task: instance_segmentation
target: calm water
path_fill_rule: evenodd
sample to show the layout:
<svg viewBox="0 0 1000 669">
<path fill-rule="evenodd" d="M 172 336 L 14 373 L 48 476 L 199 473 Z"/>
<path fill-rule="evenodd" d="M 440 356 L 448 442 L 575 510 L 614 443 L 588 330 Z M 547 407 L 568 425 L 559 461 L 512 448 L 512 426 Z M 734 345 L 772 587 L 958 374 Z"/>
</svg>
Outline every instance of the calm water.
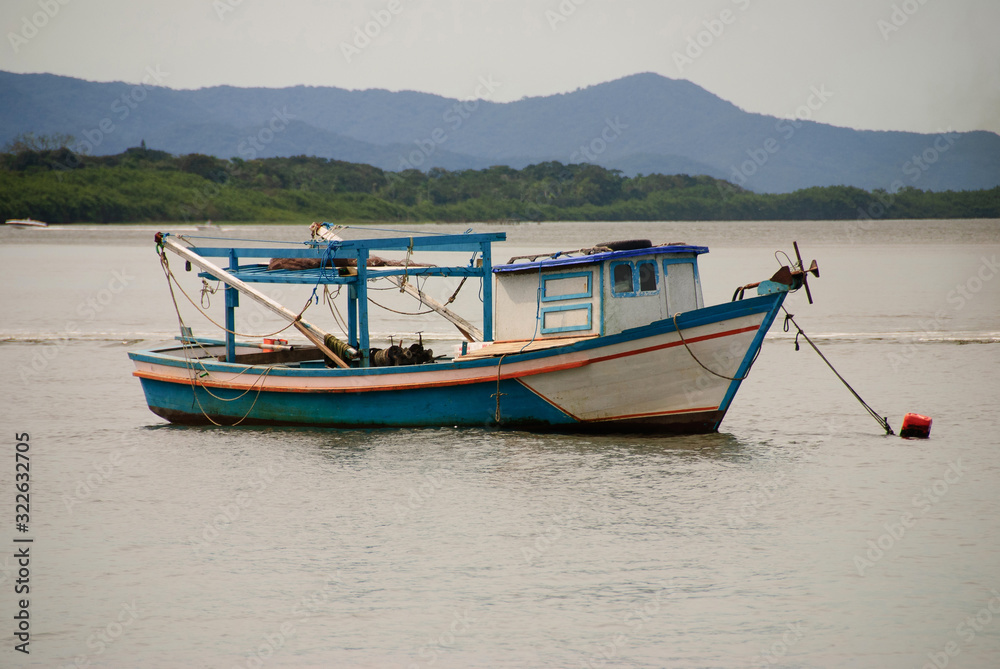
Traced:
<svg viewBox="0 0 1000 669">
<path fill-rule="evenodd" d="M 153 248 L 151 226 L 0 231 L 3 320 L 0 325 L 4 451 L 0 468 L 6 547 L 0 553 L 0 617 L 14 617 L 14 433 L 29 432 L 31 448 L 30 656 L 16 653 L 8 622 L 0 651 L 0 666 L 195 667 L 920 667 L 996 667 L 1000 661 L 1000 420 L 1000 221 L 877 223 L 633 224 L 477 226 L 477 230 L 507 229 L 509 240 L 494 257 L 640 237 L 709 245 L 701 265 L 707 303 L 729 300 L 735 286 L 768 277 L 777 266 L 772 253 L 798 240 L 807 259 L 818 258 L 823 276 L 812 282 L 815 306 L 797 292 L 786 304 L 856 390 L 898 428 L 906 411 L 935 418 L 928 442 L 886 437 L 810 348 L 794 351 L 793 337 L 776 326 L 718 435 L 666 438 L 559 436 L 465 430 L 341 431 L 294 429 L 196 429 L 169 426 L 148 411 L 125 351 L 176 335 L 177 321 Z M 445 325 L 376 317 L 376 332 L 409 338 L 420 328 L 443 351 L 456 341 Z M 262 334 L 282 325 L 246 306 L 241 328 Z M 255 226 L 225 234 L 294 239 L 299 229 Z M 205 335 L 212 327 L 185 303 L 184 320 Z M 475 314 L 476 288 L 464 287 L 458 309 Z M 283 301 L 299 309 L 310 291 L 288 289 Z M 375 299 L 408 309 L 405 299 L 389 290 Z M 332 324 L 320 304 L 306 314 L 319 324 Z M 192 273 L 183 280 L 197 300 L 199 285 Z M 446 299 L 457 284 L 431 289 Z"/>
</svg>

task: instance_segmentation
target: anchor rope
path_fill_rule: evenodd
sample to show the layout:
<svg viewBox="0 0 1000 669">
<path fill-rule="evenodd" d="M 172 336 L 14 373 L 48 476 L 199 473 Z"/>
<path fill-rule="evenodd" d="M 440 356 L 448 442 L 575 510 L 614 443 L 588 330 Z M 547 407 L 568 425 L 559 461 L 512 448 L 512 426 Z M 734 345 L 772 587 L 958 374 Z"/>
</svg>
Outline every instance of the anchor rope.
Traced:
<svg viewBox="0 0 1000 669">
<path fill-rule="evenodd" d="M 500 393 L 501 373 L 502 363 L 507 354 L 500 355 L 497 368 L 497 388 L 496 392 L 493 396 L 495 397 L 495 421 L 499 426 L 501 423 L 501 415 L 500 400 L 501 396 L 506 395 L 506 393 Z"/>
<path fill-rule="evenodd" d="M 789 332 L 789 323 L 793 324 L 797 330 L 795 345 L 799 351 L 798 336 L 801 335 L 827 365 L 867 411 L 879 424 L 886 431 L 887 437 L 895 434 L 889 424 L 887 419 L 879 414 L 867 403 L 862 398 L 838 371 L 833 366 L 823 353 L 794 320 L 793 316 L 782 305 L 782 309 L 786 314 L 783 326 L 783 332 Z"/>
</svg>

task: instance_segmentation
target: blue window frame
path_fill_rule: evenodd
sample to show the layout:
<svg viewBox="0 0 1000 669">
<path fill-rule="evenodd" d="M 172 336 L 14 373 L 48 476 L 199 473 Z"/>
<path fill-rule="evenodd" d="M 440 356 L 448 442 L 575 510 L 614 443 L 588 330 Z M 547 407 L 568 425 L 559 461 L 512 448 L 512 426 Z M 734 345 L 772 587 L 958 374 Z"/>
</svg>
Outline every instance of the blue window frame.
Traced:
<svg viewBox="0 0 1000 669">
<path fill-rule="evenodd" d="M 567 305 L 543 307 L 541 311 L 541 334 L 581 331 L 588 331 L 592 329 L 592 305 L 587 304 L 583 305 Z M 569 319 L 559 318 L 559 324 L 549 324 L 548 314 L 557 314 L 561 316 L 569 316 Z M 583 313 L 577 314 L 569 314 L 577 311 Z M 575 318 L 577 322 L 571 322 Z"/>
<path fill-rule="evenodd" d="M 694 291 L 694 297 L 696 308 L 702 308 L 700 277 L 698 263 L 692 258 L 682 258 L 678 259 L 663 259 L 663 272 L 665 280 L 670 271 L 669 268 L 672 265 L 690 265 L 694 283 L 693 287 Z"/>
<path fill-rule="evenodd" d="M 658 291 L 658 276 L 657 267 L 655 261 L 638 261 L 636 264 L 636 273 L 637 293 L 642 294 L 656 294 Z"/>
<path fill-rule="evenodd" d="M 586 298 L 592 297 L 593 293 L 592 280 L 592 272 L 572 272 L 557 274 L 542 277 L 542 293 L 541 302 L 553 301 Z M 585 288 L 582 292 L 570 293 L 559 293 L 556 287 L 557 282 L 568 279 L 574 279 L 576 278 L 585 278 Z M 550 281 L 552 284 L 550 288 Z"/>
<path fill-rule="evenodd" d="M 616 297 L 629 297 L 654 295 L 659 293 L 659 272 L 656 262 L 652 260 L 641 260 L 639 261 L 617 261 L 611 263 L 610 268 L 612 287 L 612 295 Z"/>
<path fill-rule="evenodd" d="M 624 296 L 634 294 L 633 266 L 631 262 L 627 261 L 620 261 L 616 262 L 612 262 L 610 268 L 612 294 L 616 296 Z"/>
</svg>

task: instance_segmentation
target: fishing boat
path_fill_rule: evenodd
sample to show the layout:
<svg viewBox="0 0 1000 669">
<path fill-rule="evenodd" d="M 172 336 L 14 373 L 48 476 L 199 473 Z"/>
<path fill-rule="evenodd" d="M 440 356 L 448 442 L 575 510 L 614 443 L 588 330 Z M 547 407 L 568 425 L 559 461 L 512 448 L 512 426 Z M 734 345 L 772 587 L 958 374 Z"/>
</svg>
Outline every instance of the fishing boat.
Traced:
<svg viewBox="0 0 1000 669">
<path fill-rule="evenodd" d="M 156 245 L 176 305 L 182 288 L 169 263 L 169 253 L 201 269 L 199 276 L 225 285 L 224 339 L 195 337 L 185 325 L 175 343 L 129 352 L 151 411 L 171 422 L 184 424 L 321 426 L 337 428 L 461 426 L 532 430 L 691 433 L 717 432 L 788 293 L 806 285 L 807 274 L 819 275 L 815 261 L 806 269 L 801 259 L 780 268 L 771 278 L 739 287 L 729 303 L 704 305 L 697 259 L 709 248 L 685 243 L 654 244 L 645 239 L 606 243 L 583 249 L 518 257 L 494 265 L 491 246 L 506 239 L 505 232 L 342 239 L 330 224 L 313 224 L 313 237 L 294 246 L 225 245 L 202 246 L 192 239 L 157 232 Z M 421 344 L 373 346 L 369 331 L 369 288 L 378 282 L 397 287 L 452 323 L 463 340 L 451 355 L 435 355 Z M 343 336 L 335 336 L 257 290 L 252 284 L 300 284 L 319 289 L 346 287 L 347 313 Z M 286 319 L 308 342 L 288 345 L 287 340 L 237 340 L 234 311 L 245 296 Z M 470 321 L 427 295 L 425 282 L 446 276 L 479 285 L 483 312 Z M 428 253 L 462 260 L 444 265 L 415 262 Z M 403 261 L 386 262 L 374 252 L 406 253 Z"/>
<path fill-rule="evenodd" d="M 26 227 L 43 228 L 48 226 L 48 223 L 28 218 L 29 219 L 8 219 L 4 224 L 12 226 L 26 228 Z"/>
</svg>

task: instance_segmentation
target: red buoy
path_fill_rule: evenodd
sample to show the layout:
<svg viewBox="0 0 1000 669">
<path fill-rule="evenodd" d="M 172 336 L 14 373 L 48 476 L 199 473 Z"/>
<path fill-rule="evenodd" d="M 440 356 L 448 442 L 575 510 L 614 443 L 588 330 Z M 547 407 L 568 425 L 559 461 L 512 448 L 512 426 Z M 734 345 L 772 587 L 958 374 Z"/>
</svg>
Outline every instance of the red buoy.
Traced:
<svg viewBox="0 0 1000 669">
<path fill-rule="evenodd" d="M 924 439 L 929 438 L 932 423 L 932 419 L 926 416 L 914 413 L 909 413 L 904 416 L 900 437 L 907 438 L 919 438 Z"/>
</svg>

